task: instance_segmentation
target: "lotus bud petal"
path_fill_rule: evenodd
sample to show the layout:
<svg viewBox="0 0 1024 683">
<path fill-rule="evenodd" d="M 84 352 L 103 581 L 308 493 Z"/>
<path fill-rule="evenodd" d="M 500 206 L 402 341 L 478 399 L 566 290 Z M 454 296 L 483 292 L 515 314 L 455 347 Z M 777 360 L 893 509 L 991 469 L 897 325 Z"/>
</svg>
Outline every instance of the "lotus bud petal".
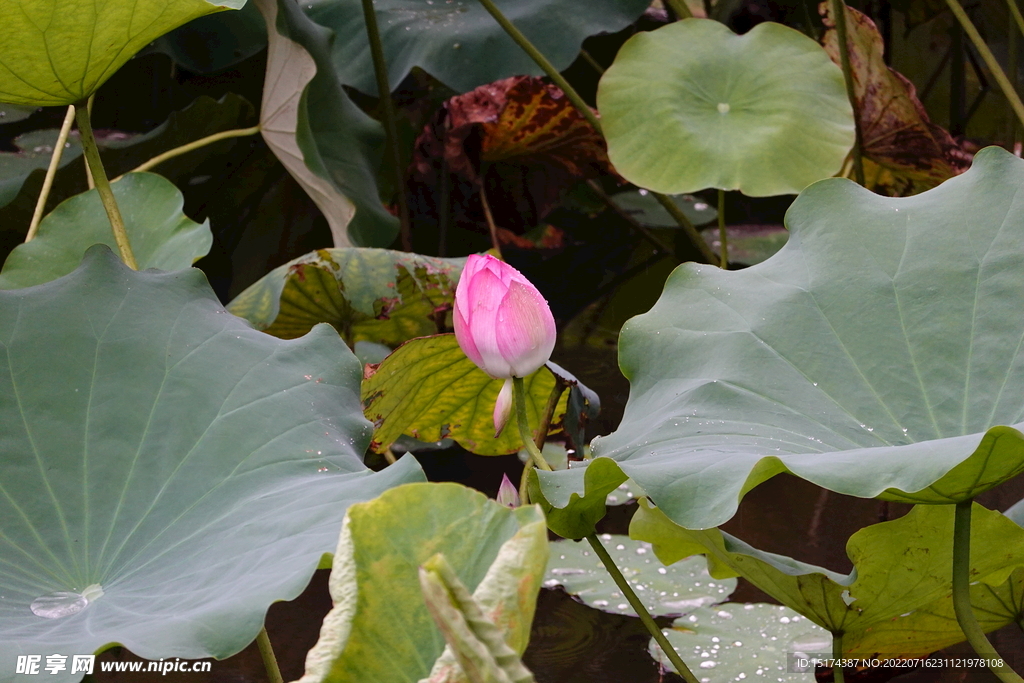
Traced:
<svg viewBox="0 0 1024 683">
<path fill-rule="evenodd" d="M 471 360 L 493 378 L 525 377 L 540 368 L 549 358 L 555 343 L 556 331 L 553 317 L 547 302 L 533 284 L 513 267 L 489 255 L 470 255 L 457 286 L 453 313 L 455 334 L 461 348 Z"/>
<path fill-rule="evenodd" d="M 511 378 L 505 380 L 497 398 L 493 413 L 493 418 L 495 429 L 495 438 L 499 437 L 505 426 L 511 413 L 513 396 L 513 384 Z"/>
<path fill-rule="evenodd" d="M 521 503 L 520 497 L 518 491 L 509 479 L 504 473 L 503 478 L 497 494 L 496 500 L 500 504 L 513 509 L 519 507 Z"/>
</svg>

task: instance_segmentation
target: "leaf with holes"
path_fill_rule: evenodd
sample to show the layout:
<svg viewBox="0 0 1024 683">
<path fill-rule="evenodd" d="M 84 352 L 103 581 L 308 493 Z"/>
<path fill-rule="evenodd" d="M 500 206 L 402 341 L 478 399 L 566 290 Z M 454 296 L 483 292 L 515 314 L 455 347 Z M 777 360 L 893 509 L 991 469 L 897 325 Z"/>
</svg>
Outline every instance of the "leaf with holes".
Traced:
<svg viewBox="0 0 1024 683">
<path fill-rule="evenodd" d="M 372 447 L 381 453 L 403 434 L 425 441 L 437 441 L 446 437 L 453 439 L 469 451 L 481 455 L 503 455 L 517 452 L 523 445 L 515 424 L 510 424 L 498 438 L 494 438 L 493 409 L 504 380 L 490 378 L 464 354 L 452 333 L 410 340 L 398 348 L 377 367 L 369 366 L 361 389 L 366 415 L 375 425 Z M 545 366 L 525 378 L 528 420 L 535 433 L 556 386 L 556 375 Z M 554 409 L 549 434 L 561 432 L 560 422 L 566 412 L 567 392 L 563 390 Z"/>
<path fill-rule="evenodd" d="M 293 599 L 303 591 L 324 553 L 333 552 L 346 507 L 400 483 L 422 480 L 422 473 L 411 457 L 375 475 L 360 462 L 371 431 L 359 408 L 359 365 L 330 326 L 320 326 L 301 340 L 283 341 L 256 331 L 224 310 L 199 270 L 131 272 L 105 246 L 96 246 L 72 274 L 36 287 L 0 292 L 0 424 L 0 517 L 4 519 L 0 550 L 0 661 L 12 662 L 22 654 L 94 653 L 119 643 L 145 659 L 226 657 L 240 651 L 257 636 L 271 602 Z M 5 666 L 0 681 L 14 683 L 14 666 Z M 80 677 L 64 672 L 49 679 L 68 683 Z"/>
<path fill-rule="evenodd" d="M 131 173 L 111 186 L 125 222 L 125 227 L 140 268 L 154 268 L 167 271 L 185 269 L 208 253 L 213 240 L 208 221 L 201 224 L 191 221 L 183 212 L 184 198 L 175 185 L 161 176 L 150 173 Z M 0 273 L 0 289 L 12 289 L 45 283 L 72 272 L 78 265 L 87 249 L 95 244 L 103 244 L 117 250 L 108 218 L 96 189 L 68 199 L 42 220 L 36 238 L 15 248 L 7 258 Z"/>
<path fill-rule="evenodd" d="M 910 81 L 886 65 L 883 59 L 883 39 L 872 20 L 857 10 L 846 8 L 846 21 L 857 111 L 862 142 L 862 154 L 873 163 L 864 168 L 868 187 L 880 193 L 895 196 L 906 196 L 924 191 L 965 170 L 969 165 L 970 157 L 943 128 L 931 122 Z M 823 37 L 824 48 L 836 64 L 840 64 L 839 45 L 835 29 L 830 27 Z M 835 22 L 827 15 L 826 24 L 830 26 Z"/>
<path fill-rule="evenodd" d="M 232 313 L 248 319 L 256 328 L 285 339 L 299 337 L 321 322 L 331 323 L 349 343 L 370 342 L 394 347 L 412 338 L 434 334 L 452 329 L 451 316 L 455 287 L 465 259 L 444 259 L 381 249 L 348 248 L 319 250 L 298 258 L 272 271 L 239 295 L 227 307 Z"/>
<path fill-rule="evenodd" d="M 52 0 L 48 3 L 29 0 L 9 0 L 0 4 L 0 25 L 4 26 L 4 54 L 0 66 L 0 100 L 16 104 L 44 106 L 68 105 L 89 97 L 122 65 L 138 51 L 163 34 L 197 17 L 230 8 L 237 9 L 245 5 L 244 0 L 136 0 L 96 3 L 79 0 Z"/>
</svg>

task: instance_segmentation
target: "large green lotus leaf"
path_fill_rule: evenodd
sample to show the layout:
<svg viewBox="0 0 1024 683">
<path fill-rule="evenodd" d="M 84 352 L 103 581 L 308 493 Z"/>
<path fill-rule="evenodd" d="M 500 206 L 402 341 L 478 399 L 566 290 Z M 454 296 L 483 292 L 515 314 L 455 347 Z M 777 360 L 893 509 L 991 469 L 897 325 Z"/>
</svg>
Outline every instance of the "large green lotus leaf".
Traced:
<svg viewBox="0 0 1024 683">
<path fill-rule="evenodd" d="M 382 126 L 359 109 L 344 91 L 330 57 L 332 33 L 304 16 L 297 3 L 286 0 L 254 0 L 268 27 L 268 60 L 261 112 L 261 132 L 269 147 L 322 211 L 329 224 L 336 247 L 358 246 L 388 247 L 398 233 L 398 220 L 386 210 L 378 194 L 376 179 L 384 149 L 384 132 Z"/>
<path fill-rule="evenodd" d="M 330 326 L 320 326 L 301 340 L 283 341 L 257 331 L 224 310 L 199 270 L 131 272 L 106 247 L 96 246 L 72 275 L 35 287 L 0 293 L 0 455 L 0 596 L 0 661 L 13 662 L 17 654 L 93 653 L 118 642 L 144 658 L 230 656 L 255 639 L 271 602 L 292 599 L 303 590 L 324 553 L 333 551 L 346 507 L 398 484 L 423 478 L 410 458 L 375 475 L 360 462 L 371 432 L 359 409 L 359 365 Z M 12 667 L 5 665 L 0 681 L 13 681 Z M 66 672 L 52 680 L 76 680 Z"/>
<path fill-rule="evenodd" d="M 363 378 L 362 395 L 366 416 L 374 423 L 375 429 L 371 447 L 381 453 L 403 434 L 428 442 L 451 438 L 468 450 L 479 455 L 502 455 L 518 452 L 523 446 L 516 423 L 512 419 L 499 437 L 494 437 L 493 409 L 504 380 L 491 378 L 463 353 L 453 333 L 414 339 L 402 345 Z M 541 417 L 556 386 L 556 374 L 545 365 L 524 379 L 527 399 L 526 411 L 535 436 L 539 428 Z M 548 433 L 559 432 L 561 419 L 565 414 L 569 392 L 563 391 L 556 406 Z"/>
<path fill-rule="evenodd" d="M 466 259 L 445 259 L 382 249 L 348 248 L 318 250 L 293 260 L 275 269 L 245 290 L 227 306 L 231 313 L 247 319 L 258 329 L 282 338 L 298 338 L 319 322 L 329 322 L 349 343 L 370 342 L 394 347 L 410 339 L 450 330 L 455 287 Z"/>
<path fill-rule="evenodd" d="M 468 92 L 478 86 L 515 75 L 544 75 L 538 66 L 507 35 L 485 8 L 475 0 L 378 0 L 374 4 L 392 91 L 417 65 L 459 93 Z M 567 68 L 577 57 L 584 39 L 597 33 L 618 31 L 636 20 L 650 4 L 647 0 L 590 0 L 586 12 L 580 12 L 578 4 L 569 0 L 497 0 L 496 5 L 559 70 Z M 335 31 L 331 57 L 343 82 L 373 96 L 378 94 L 360 0 L 313 0 L 301 3 L 312 20 Z"/>
<path fill-rule="evenodd" d="M 815 683 L 814 667 L 797 672 L 790 659 L 795 651 L 807 652 L 807 645 L 814 646 L 809 652 L 822 653 L 831 652 L 831 635 L 783 605 L 728 603 L 711 607 L 703 607 L 685 617 L 678 619 L 664 632 L 674 648 L 702 682 L 719 681 L 768 680 L 780 683 Z M 652 656 L 669 670 L 676 670 L 652 638 L 649 648 Z"/>
<path fill-rule="evenodd" d="M 668 565 L 694 553 L 707 554 L 712 577 L 741 575 L 754 585 L 831 632 L 844 632 L 844 653 L 868 656 L 878 652 L 894 656 L 921 656 L 964 639 L 955 618 L 933 619 L 935 613 L 952 617 L 951 593 L 953 506 L 916 506 L 905 517 L 863 528 L 850 537 L 846 548 L 855 570 L 845 576 L 782 556 L 760 551 L 720 530 L 691 531 L 674 524 L 662 511 L 643 500 L 629 527 L 631 537 L 652 543 L 656 555 Z M 1013 589 L 1005 583 L 1024 568 L 1024 530 L 1001 514 L 974 503 L 972 530 L 972 600 L 976 600 L 983 627 L 990 631 L 1008 623 L 1007 618 L 994 615 L 993 597 Z M 891 643 L 875 633 L 890 633 Z"/>
<path fill-rule="evenodd" d="M 666 566 L 655 556 L 650 543 L 619 535 L 601 534 L 600 539 L 632 588 L 653 616 L 680 615 L 727 600 L 736 588 L 736 579 L 728 578 L 718 581 L 710 576 L 706 559 L 700 554 Z M 563 541 L 553 544 L 544 583 L 545 587 L 562 586 L 566 592 L 577 597 L 587 605 L 610 613 L 636 615 L 588 543 Z"/>
<path fill-rule="evenodd" d="M 153 48 L 168 55 L 178 64 L 195 73 L 209 74 L 224 70 L 252 56 L 267 46 L 267 37 L 265 25 L 255 4 L 249 3 L 236 12 L 223 12 L 198 18 L 162 36 L 154 42 Z"/>
<path fill-rule="evenodd" d="M 237 9 L 245 5 L 245 0 L 132 0 L 93 2 L 85 0 L 1 0 L 0 5 L 0 23 L 4 28 L 4 48 L 0 66 L 0 100 L 17 104 L 48 106 L 72 104 L 88 97 L 136 52 L 163 34 L 197 17 L 228 8 Z"/>
<path fill-rule="evenodd" d="M 621 176 L 642 187 L 670 194 L 693 192 L 712 187 L 758 196 L 798 193 L 811 183 L 838 173 L 855 139 L 854 119 L 841 72 L 816 42 L 795 30 L 773 22 L 761 23 L 744 35 L 733 34 L 724 24 L 706 19 L 686 19 L 649 32 L 638 33 L 625 43 L 600 81 L 597 98 L 610 159 Z"/>
<path fill-rule="evenodd" d="M 838 493 L 917 503 L 947 504 L 971 498 L 1024 470 L 1024 437 L 1018 429 L 1024 414 L 1024 319 L 1016 313 L 1024 303 L 1024 162 L 996 147 L 980 151 L 971 170 L 913 198 L 879 197 L 842 178 L 815 183 L 798 198 L 785 217 L 791 238 L 774 257 L 736 273 L 690 263 L 676 269 L 652 311 L 628 321 L 620 338 L 620 365 L 632 388 L 619 430 L 594 441 L 591 467 L 604 460 L 635 481 L 672 520 L 691 529 L 708 528 L 729 520 L 746 490 L 784 470 Z M 565 508 L 571 496 L 590 495 L 580 474 L 540 472 L 541 489 L 552 505 Z"/>
<path fill-rule="evenodd" d="M 299 683 L 338 683 L 358 680 L 379 683 L 414 683 L 437 673 L 430 681 L 465 682 L 465 678 L 453 677 L 444 657 L 434 673 L 431 668 L 445 650 L 445 641 L 424 603 L 417 569 L 440 552 L 492 622 L 505 629 L 507 644 L 521 655 L 528 642 L 536 601 L 548 555 L 547 535 L 543 516 L 535 505 L 510 510 L 477 492 L 454 483 L 402 485 L 372 501 L 349 507 L 334 558 L 329 587 L 335 605 L 324 621 L 319 642 L 307 655 L 306 672 Z"/>
<path fill-rule="evenodd" d="M 169 271 L 187 268 L 208 253 L 213 240 L 208 221 L 201 224 L 191 221 L 182 211 L 184 198 L 175 185 L 161 176 L 150 173 L 130 173 L 111 187 L 120 208 L 131 245 L 140 267 Z M 96 190 L 92 190 L 63 202 L 41 221 L 37 236 L 30 242 L 17 246 L 8 257 L 0 274 L 0 289 L 12 289 L 45 283 L 71 272 L 77 267 L 86 251 L 94 244 L 105 244 L 113 250 L 117 249 L 109 221 Z"/>
<path fill-rule="evenodd" d="M 5 124 L 12 123 L 26 119 L 38 110 L 38 107 L 32 106 L 24 106 L 0 102 L 0 124 Z"/>
</svg>

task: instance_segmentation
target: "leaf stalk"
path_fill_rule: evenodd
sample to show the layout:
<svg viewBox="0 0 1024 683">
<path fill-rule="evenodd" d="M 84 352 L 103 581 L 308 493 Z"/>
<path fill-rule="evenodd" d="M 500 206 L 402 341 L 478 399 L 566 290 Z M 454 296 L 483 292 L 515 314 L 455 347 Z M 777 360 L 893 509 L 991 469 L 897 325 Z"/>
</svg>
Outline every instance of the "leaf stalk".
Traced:
<svg viewBox="0 0 1024 683">
<path fill-rule="evenodd" d="M 270 683 L 284 683 L 275 654 L 267 632 L 264 625 L 257 636 L 257 643 Z"/>
<path fill-rule="evenodd" d="M 178 147 L 174 148 L 154 157 L 133 169 L 128 173 L 145 172 L 168 160 L 222 140 L 253 135 L 260 132 L 261 127 L 257 125 L 249 128 L 228 130 L 216 133 Z M 112 182 L 116 182 L 127 174 L 123 174 L 115 178 Z"/>
<path fill-rule="evenodd" d="M 53 182 L 61 160 L 64 149 L 72 124 L 75 119 L 75 105 L 69 105 L 68 109 L 52 153 L 51 158 L 29 227 L 25 240 L 26 243 L 32 240 L 36 235 L 43 216 L 47 199 L 52 187 Z"/>
<path fill-rule="evenodd" d="M 724 270 L 728 270 L 728 245 L 725 218 L 725 191 L 718 188 L 718 199 L 717 212 L 720 247 L 719 266 Z"/>
<path fill-rule="evenodd" d="M 111 225 L 114 237 L 123 261 L 134 270 L 138 270 L 138 264 L 132 251 L 125 226 L 100 157 L 98 148 L 91 125 L 89 110 L 86 100 L 75 104 L 75 114 L 81 138 L 84 155 L 94 183 Z"/>
<path fill-rule="evenodd" d="M 1024 125 L 1024 104 L 1015 89 L 962 6 L 957 0 L 946 0 L 947 4 L 961 25 L 963 29 L 975 47 L 1010 104 L 1019 121 Z"/>
<path fill-rule="evenodd" d="M 586 536 L 587 540 L 604 565 L 614 581 L 651 635 L 676 669 L 677 673 L 689 683 L 698 683 L 698 679 L 693 674 L 676 651 L 641 601 L 639 599 L 603 545 L 595 532 Z"/>
<path fill-rule="evenodd" d="M 957 621 L 967 640 L 978 656 L 988 661 L 990 670 L 1004 683 L 1024 683 L 1024 679 L 1013 671 L 998 654 L 987 638 L 974 613 L 970 596 L 970 561 L 972 498 L 956 504 L 954 521 L 952 563 L 952 594 L 954 610 Z M 996 662 L 1002 663 L 998 665 L 992 665 Z"/>
<path fill-rule="evenodd" d="M 394 167 L 396 196 L 399 212 L 401 241 L 403 250 L 412 251 L 409 210 L 407 199 L 404 189 L 404 177 L 401 152 L 397 130 L 397 120 L 390 89 L 388 71 L 372 0 L 362 0 L 362 6 L 378 90 L 379 101 L 388 145 L 391 149 L 392 163 Z"/>
</svg>

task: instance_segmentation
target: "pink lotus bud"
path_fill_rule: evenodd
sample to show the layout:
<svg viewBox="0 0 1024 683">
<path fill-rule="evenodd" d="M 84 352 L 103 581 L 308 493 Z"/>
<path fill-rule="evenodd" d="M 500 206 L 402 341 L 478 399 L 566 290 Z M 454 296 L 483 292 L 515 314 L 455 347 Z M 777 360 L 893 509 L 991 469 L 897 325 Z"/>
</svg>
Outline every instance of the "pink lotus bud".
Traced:
<svg viewBox="0 0 1024 683">
<path fill-rule="evenodd" d="M 519 494 L 516 488 L 504 473 L 503 478 L 497 494 L 496 500 L 500 504 L 513 509 L 520 506 L 521 502 Z"/>
<path fill-rule="evenodd" d="M 515 268 L 489 255 L 470 255 L 457 286 L 453 313 L 455 334 L 461 348 L 471 360 L 493 378 L 525 377 L 540 368 L 549 358 L 554 346 L 556 335 L 554 320 L 546 301 L 535 287 Z"/>
<path fill-rule="evenodd" d="M 495 429 L 495 438 L 499 437 L 505 426 L 511 413 L 513 396 L 513 384 L 511 378 L 505 380 L 497 398 L 493 414 L 493 418 Z"/>
</svg>

